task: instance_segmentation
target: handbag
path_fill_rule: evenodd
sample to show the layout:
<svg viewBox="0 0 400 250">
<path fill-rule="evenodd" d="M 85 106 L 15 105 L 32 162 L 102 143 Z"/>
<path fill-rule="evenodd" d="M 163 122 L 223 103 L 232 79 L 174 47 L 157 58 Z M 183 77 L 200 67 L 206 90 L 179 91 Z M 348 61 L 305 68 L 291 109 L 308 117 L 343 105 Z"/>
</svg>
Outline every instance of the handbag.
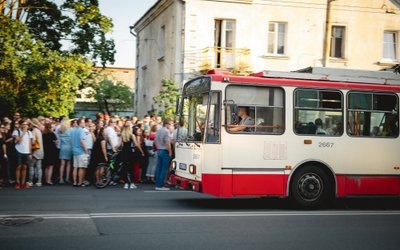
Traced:
<svg viewBox="0 0 400 250">
<path fill-rule="evenodd" d="M 35 140 L 33 144 L 32 142 L 32 150 L 36 150 L 40 149 L 41 146 L 39 140 L 37 136 L 35 136 Z"/>
<path fill-rule="evenodd" d="M 146 145 L 146 149 L 148 156 L 150 156 L 151 157 L 155 155 L 155 152 L 153 147 L 147 147 Z"/>
<path fill-rule="evenodd" d="M 146 139 L 145 142 L 146 149 L 147 153 L 147 155 L 151 157 L 155 155 L 154 146 L 154 142 L 155 141 L 151 140 Z"/>
</svg>

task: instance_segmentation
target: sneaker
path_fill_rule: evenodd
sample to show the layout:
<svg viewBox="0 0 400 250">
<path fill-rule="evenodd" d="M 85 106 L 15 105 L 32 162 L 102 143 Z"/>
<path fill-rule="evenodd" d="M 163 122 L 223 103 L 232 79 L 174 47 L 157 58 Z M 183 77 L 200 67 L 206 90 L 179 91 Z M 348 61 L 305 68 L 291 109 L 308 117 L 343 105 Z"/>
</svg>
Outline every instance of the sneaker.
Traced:
<svg viewBox="0 0 400 250">
<path fill-rule="evenodd" d="M 14 184 L 15 182 L 15 180 L 10 179 L 9 182 L 9 184 Z"/>
<path fill-rule="evenodd" d="M 59 182 L 60 185 L 62 185 L 66 183 L 61 179 Z"/>
<path fill-rule="evenodd" d="M 42 183 L 41 182 L 37 182 L 35 185 L 35 186 L 40 187 L 42 186 Z"/>
<path fill-rule="evenodd" d="M 33 183 L 31 181 L 27 181 L 29 182 L 25 182 L 27 183 L 22 185 L 28 185 L 30 187 L 34 186 L 33 185 Z"/>
<path fill-rule="evenodd" d="M 132 183 L 130 186 L 130 189 L 137 189 L 137 186 L 136 185 Z"/>
<path fill-rule="evenodd" d="M 90 182 L 86 180 L 82 182 L 84 183 L 82 184 L 85 184 L 85 186 L 89 186 L 90 184 Z"/>
<path fill-rule="evenodd" d="M 30 188 L 29 184 L 23 184 L 20 186 L 24 189 L 29 189 Z"/>
<path fill-rule="evenodd" d="M 171 188 L 163 187 L 156 187 L 155 190 L 158 191 L 169 191 L 170 189 Z"/>
<path fill-rule="evenodd" d="M 17 183 L 15 186 L 15 190 L 16 188 L 17 190 L 20 189 L 21 185 L 20 187 L 20 184 Z"/>
<path fill-rule="evenodd" d="M 129 184 L 127 183 L 125 183 L 123 188 L 126 189 L 130 188 L 129 187 Z"/>
</svg>

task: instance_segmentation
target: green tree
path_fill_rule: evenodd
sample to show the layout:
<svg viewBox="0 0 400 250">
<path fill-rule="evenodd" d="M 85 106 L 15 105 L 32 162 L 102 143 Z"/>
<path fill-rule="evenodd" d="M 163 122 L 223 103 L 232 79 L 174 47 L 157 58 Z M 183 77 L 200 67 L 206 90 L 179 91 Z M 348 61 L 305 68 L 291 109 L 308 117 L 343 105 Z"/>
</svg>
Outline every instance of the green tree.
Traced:
<svg viewBox="0 0 400 250">
<path fill-rule="evenodd" d="M 162 88 L 158 95 L 154 97 L 153 98 L 153 102 L 154 100 L 156 110 L 158 113 L 158 115 L 163 117 L 163 119 L 167 118 L 171 118 L 176 119 L 175 109 L 177 100 L 180 93 L 179 89 L 174 81 L 166 79 L 162 80 Z"/>
<path fill-rule="evenodd" d="M 97 101 L 99 107 L 103 112 L 111 115 L 113 111 L 114 112 L 128 108 L 133 107 L 133 91 L 126 85 L 119 81 L 114 81 L 110 80 L 103 76 L 103 79 L 98 82 L 94 81 L 91 85 L 92 91 L 90 91 L 88 97 L 93 98 Z"/>
<path fill-rule="evenodd" d="M 17 111 L 27 116 L 40 115 L 57 116 L 66 115 L 72 112 L 76 97 L 76 92 L 90 74 L 91 67 L 91 63 L 79 55 L 68 54 L 62 55 L 58 52 L 47 49 L 41 42 L 33 39 L 26 26 L 17 20 L 13 20 L 3 15 L 0 15 L 0 105 L 7 108 L 0 110 L 0 115 L 8 115 L 13 112 Z"/>
<path fill-rule="evenodd" d="M 115 45 L 114 41 L 106 36 L 112 30 L 113 24 L 111 19 L 101 14 L 99 8 L 98 0 L 64 0 L 60 6 L 49 0 L 0 0 L 0 9 L 2 13 L 10 18 L 19 20 L 27 25 L 29 30 L 36 40 L 41 40 L 47 48 L 64 53 L 68 53 L 79 54 L 88 57 L 95 63 L 100 63 L 104 67 L 106 63 L 114 64 Z M 69 42 L 71 48 L 67 50 L 62 50 L 62 46 L 63 42 Z"/>
</svg>

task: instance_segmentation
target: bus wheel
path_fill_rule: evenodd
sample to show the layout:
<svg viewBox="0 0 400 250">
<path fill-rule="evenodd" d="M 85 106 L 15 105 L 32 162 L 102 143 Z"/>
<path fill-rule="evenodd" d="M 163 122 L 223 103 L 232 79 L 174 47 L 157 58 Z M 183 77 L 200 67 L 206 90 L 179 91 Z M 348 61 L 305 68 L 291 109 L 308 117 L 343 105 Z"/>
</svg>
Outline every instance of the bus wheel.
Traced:
<svg viewBox="0 0 400 250">
<path fill-rule="evenodd" d="M 294 173 L 294 175 L 290 185 L 290 198 L 295 204 L 300 206 L 304 208 L 314 208 L 319 207 L 329 202 L 331 186 L 327 173 L 320 168 L 313 166 L 305 166 Z"/>
</svg>

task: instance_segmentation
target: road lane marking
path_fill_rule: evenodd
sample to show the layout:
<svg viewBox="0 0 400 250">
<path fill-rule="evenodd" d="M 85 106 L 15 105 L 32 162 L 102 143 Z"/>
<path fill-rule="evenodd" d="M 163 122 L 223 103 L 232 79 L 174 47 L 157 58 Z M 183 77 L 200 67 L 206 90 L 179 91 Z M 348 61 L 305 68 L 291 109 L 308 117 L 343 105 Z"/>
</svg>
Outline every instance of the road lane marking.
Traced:
<svg viewBox="0 0 400 250">
<path fill-rule="evenodd" d="M 174 212 L 152 213 L 99 213 L 77 214 L 69 214 L 65 213 L 61 214 L 53 214 L 49 213 L 45 214 L 0 214 L 0 219 L 2 218 L 16 216 L 31 216 L 40 217 L 46 219 L 91 219 L 114 218 L 172 218 L 195 217 L 266 217 L 299 216 L 375 216 L 400 215 L 400 211 L 394 210 L 396 211 L 324 211 L 320 212 L 316 211 L 309 212 L 305 211 L 301 212 L 233 212 L 229 211 L 225 212 Z"/>
<path fill-rule="evenodd" d="M 146 190 L 142 192 L 147 193 L 164 193 L 162 194 L 169 193 L 194 193 L 193 191 L 187 190 L 174 190 L 162 191 L 150 190 Z"/>
</svg>

